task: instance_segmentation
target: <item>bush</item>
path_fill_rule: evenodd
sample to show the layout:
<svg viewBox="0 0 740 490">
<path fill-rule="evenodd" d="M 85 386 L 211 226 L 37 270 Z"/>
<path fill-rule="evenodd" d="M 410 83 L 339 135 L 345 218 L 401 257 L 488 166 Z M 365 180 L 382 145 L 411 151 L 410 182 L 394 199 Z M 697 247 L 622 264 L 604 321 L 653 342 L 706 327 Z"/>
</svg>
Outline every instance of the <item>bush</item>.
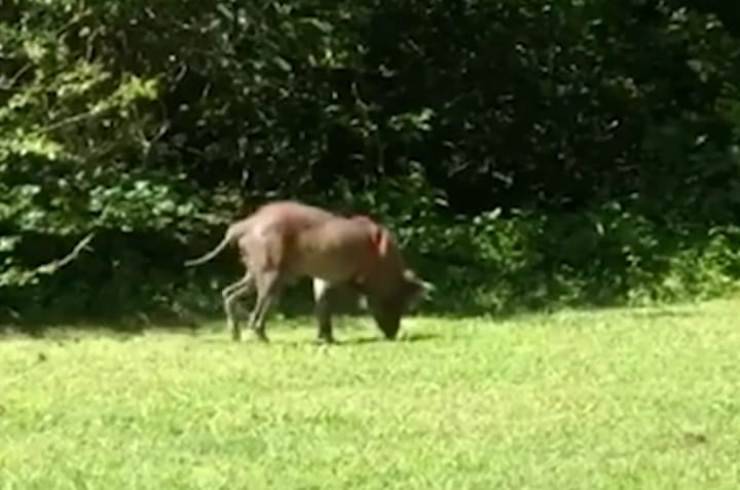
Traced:
<svg viewBox="0 0 740 490">
<path fill-rule="evenodd" d="M 740 62 L 730 54 L 740 50 L 738 17 L 719 2 L 669 0 L 661 2 L 596 0 L 588 2 L 408 0 L 403 2 L 298 0 L 266 2 L 8 0 L 0 6 L 0 309 L 0 315 L 43 316 L 59 310 L 74 315 L 124 314 L 185 307 L 180 301 L 215 312 L 213 281 L 205 270 L 183 272 L 181 259 L 205 249 L 229 221 L 267 199 L 292 197 L 376 216 L 391 224 L 425 273 L 442 285 L 447 302 L 495 311 L 560 304 L 656 301 L 714 295 L 727 290 L 736 274 L 736 224 L 740 215 L 740 93 L 736 88 Z M 95 247 L 70 266 L 52 275 L 43 266 L 93 231 Z M 219 274 L 234 270 L 224 259 Z"/>
</svg>

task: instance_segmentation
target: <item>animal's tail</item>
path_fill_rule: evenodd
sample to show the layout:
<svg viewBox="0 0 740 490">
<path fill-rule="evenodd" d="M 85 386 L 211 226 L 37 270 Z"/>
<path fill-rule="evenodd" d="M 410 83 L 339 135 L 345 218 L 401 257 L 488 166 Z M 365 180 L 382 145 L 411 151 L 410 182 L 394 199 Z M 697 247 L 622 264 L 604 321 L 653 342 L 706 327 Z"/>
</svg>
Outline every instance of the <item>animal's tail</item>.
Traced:
<svg viewBox="0 0 740 490">
<path fill-rule="evenodd" d="M 226 247 L 232 243 L 234 236 L 231 226 L 226 232 L 221 242 L 212 250 L 206 254 L 196 259 L 192 259 L 185 262 L 185 266 L 189 267 L 202 264 L 209 261 L 215 257 Z"/>
</svg>

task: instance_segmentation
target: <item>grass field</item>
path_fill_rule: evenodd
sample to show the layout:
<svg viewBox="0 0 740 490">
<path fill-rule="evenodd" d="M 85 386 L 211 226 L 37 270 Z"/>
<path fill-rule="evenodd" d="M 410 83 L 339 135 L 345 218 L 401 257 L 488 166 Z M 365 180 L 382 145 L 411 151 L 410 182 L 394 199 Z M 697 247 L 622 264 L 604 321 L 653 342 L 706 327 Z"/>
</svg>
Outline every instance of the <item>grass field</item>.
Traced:
<svg viewBox="0 0 740 490">
<path fill-rule="evenodd" d="M 17 335 L 0 336 L 0 489 L 340 489 L 357 488 L 380 489 L 738 489 L 740 482 L 740 302 L 723 301 L 694 306 L 531 315 L 503 320 L 408 318 L 400 342 L 383 342 L 367 319 L 343 320 L 336 332 L 342 344 L 329 348 L 313 345 L 314 328 L 310 319 L 291 322 L 273 320 L 269 327 L 272 344 L 233 343 L 217 323 L 199 332 L 154 330 L 135 335 L 61 329 L 40 340 Z"/>
</svg>

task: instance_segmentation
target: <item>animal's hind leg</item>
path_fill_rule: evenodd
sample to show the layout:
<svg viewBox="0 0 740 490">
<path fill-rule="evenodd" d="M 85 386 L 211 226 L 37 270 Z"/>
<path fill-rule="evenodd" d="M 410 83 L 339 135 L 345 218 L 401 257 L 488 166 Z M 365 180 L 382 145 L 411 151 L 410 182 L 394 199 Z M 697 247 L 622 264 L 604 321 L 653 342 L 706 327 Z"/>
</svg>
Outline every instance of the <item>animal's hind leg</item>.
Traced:
<svg viewBox="0 0 740 490">
<path fill-rule="evenodd" d="M 229 285 L 224 288 L 221 293 L 224 300 L 234 292 L 242 287 L 252 280 L 251 275 L 248 270 L 243 277 L 238 281 Z"/>
<path fill-rule="evenodd" d="M 222 293 L 224 296 L 224 307 L 227 318 L 227 327 L 232 333 L 232 339 L 236 341 L 241 340 L 241 330 L 234 306 L 239 299 L 249 293 L 253 286 L 253 277 L 247 272 L 243 279 L 225 288 Z"/>
<path fill-rule="evenodd" d="M 250 319 L 250 326 L 255 332 L 258 338 L 263 341 L 268 341 L 265 331 L 266 317 L 271 306 L 279 296 L 282 285 L 280 276 L 278 272 L 271 270 L 258 275 L 257 280 L 258 298 Z"/>
</svg>

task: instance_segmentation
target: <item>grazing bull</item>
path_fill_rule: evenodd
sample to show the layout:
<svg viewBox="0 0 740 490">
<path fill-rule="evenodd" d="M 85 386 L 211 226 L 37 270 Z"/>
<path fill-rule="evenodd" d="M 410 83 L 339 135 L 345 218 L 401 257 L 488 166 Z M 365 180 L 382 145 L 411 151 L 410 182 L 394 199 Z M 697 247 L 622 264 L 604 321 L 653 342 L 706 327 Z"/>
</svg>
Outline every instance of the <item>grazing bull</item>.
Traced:
<svg viewBox="0 0 740 490">
<path fill-rule="evenodd" d="M 341 287 L 350 287 L 364 296 L 377 325 L 387 339 L 394 340 L 399 330 L 401 317 L 430 285 L 417 277 L 413 271 L 407 268 L 394 238 L 385 227 L 364 216 L 343 217 L 319 208 L 292 201 L 278 201 L 263 205 L 250 216 L 231 225 L 220 243 L 211 251 L 200 258 L 186 262 L 186 266 L 201 264 L 214 258 L 227 246 L 236 244 L 247 271 L 242 279 L 226 287 L 222 292 L 227 323 L 234 340 L 241 340 L 241 331 L 234 309 L 236 301 L 250 292 L 254 285 L 257 290 L 257 300 L 250 317 L 249 326 L 260 340 L 267 341 L 265 330 L 266 315 L 284 287 L 302 277 L 313 277 L 319 341 L 333 343 L 331 319 L 331 293 Z"/>
</svg>

